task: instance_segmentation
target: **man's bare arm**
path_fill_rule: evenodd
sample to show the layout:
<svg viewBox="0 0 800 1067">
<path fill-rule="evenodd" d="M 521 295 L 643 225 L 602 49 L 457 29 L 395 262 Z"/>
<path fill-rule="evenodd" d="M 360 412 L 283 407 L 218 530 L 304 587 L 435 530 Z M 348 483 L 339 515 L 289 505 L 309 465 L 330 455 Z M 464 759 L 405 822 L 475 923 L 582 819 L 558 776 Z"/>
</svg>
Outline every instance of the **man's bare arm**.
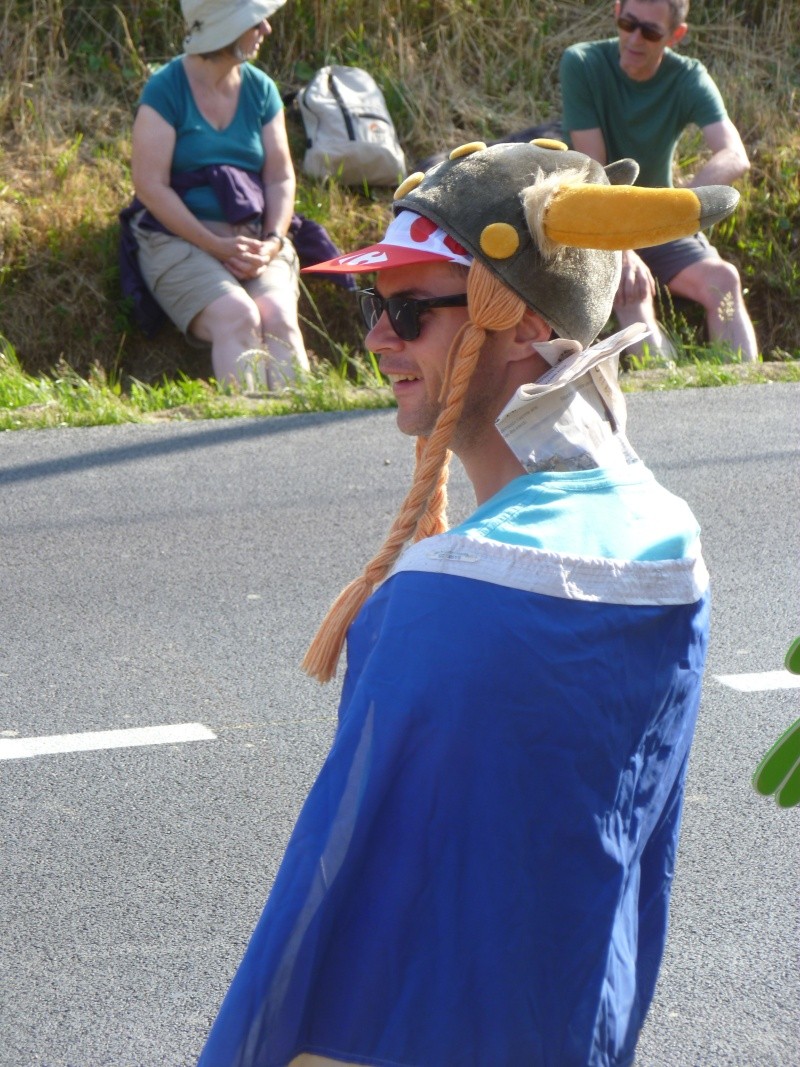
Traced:
<svg viewBox="0 0 800 1067">
<path fill-rule="evenodd" d="M 702 133 L 706 144 L 713 154 L 687 184 L 691 187 L 730 184 L 745 174 L 750 169 L 750 162 L 745 148 L 737 129 L 728 118 L 704 127 Z"/>
<path fill-rule="evenodd" d="M 607 149 L 601 128 L 592 129 L 570 131 L 570 138 L 574 149 L 585 154 L 604 166 L 608 163 L 607 154 Z"/>
</svg>

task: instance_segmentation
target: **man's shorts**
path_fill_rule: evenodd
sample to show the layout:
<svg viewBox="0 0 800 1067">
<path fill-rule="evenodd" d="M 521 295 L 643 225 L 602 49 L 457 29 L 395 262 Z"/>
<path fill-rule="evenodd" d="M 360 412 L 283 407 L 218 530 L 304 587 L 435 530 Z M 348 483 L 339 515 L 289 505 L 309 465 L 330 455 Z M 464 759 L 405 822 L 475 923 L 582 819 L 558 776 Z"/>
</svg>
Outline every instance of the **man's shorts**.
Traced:
<svg viewBox="0 0 800 1067">
<path fill-rule="evenodd" d="M 638 254 L 648 267 L 653 275 L 661 284 L 666 285 L 681 271 L 692 264 L 707 259 L 717 258 L 717 253 L 703 233 L 699 232 L 693 236 L 676 240 L 660 245 L 636 250 Z"/>
<path fill-rule="evenodd" d="M 221 262 L 206 252 L 177 236 L 141 227 L 139 215 L 132 220 L 132 227 L 139 249 L 138 257 L 140 270 L 148 287 L 159 304 L 177 327 L 195 344 L 204 344 L 189 334 L 188 329 L 193 319 L 213 301 L 229 293 L 243 288 L 253 299 L 269 294 L 284 302 L 289 294 L 297 302 L 299 294 L 299 264 L 293 244 L 287 239 L 280 251 L 256 278 L 241 281 L 234 277 Z M 248 236 L 259 236 L 258 228 L 247 226 L 234 226 L 227 223 L 212 223 L 207 227 L 217 233 L 228 235 L 244 233 Z"/>
</svg>

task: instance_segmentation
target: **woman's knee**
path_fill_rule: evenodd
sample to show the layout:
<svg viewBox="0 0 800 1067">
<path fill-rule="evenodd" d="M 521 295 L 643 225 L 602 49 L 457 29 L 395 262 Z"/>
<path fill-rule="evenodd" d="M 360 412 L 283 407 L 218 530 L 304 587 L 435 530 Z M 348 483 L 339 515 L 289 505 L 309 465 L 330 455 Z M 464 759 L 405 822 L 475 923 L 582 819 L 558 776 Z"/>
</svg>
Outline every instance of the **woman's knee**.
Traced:
<svg viewBox="0 0 800 1067">
<path fill-rule="evenodd" d="M 256 300 L 262 326 L 264 330 L 289 329 L 296 329 L 298 325 L 298 315 L 297 302 L 292 295 L 287 293 L 284 298 L 278 298 L 273 295 L 262 294 Z"/>
<path fill-rule="evenodd" d="M 213 301 L 197 315 L 190 325 L 190 331 L 201 338 L 213 342 L 222 336 L 248 336 L 259 337 L 261 322 L 260 310 L 245 291 L 242 291 L 227 293 Z"/>
</svg>

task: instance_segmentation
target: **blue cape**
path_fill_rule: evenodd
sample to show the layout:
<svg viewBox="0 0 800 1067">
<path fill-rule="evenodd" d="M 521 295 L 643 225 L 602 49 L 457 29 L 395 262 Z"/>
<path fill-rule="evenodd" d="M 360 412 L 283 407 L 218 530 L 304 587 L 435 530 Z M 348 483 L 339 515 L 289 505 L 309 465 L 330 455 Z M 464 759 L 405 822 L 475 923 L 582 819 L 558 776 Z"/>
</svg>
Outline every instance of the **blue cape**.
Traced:
<svg viewBox="0 0 800 1067">
<path fill-rule="evenodd" d="M 664 944 L 686 765 L 698 707 L 708 625 L 707 575 L 700 559 L 626 561 L 577 557 L 452 533 L 416 544 L 358 616 L 348 635 L 348 664 L 334 744 L 298 820 L 271 895 L 200 1059 L 200 1067 L 284 1067 L 302 1052 L 379 1067 L 615 1067 L 629 1064 L 654 988 Z"/>
</svg>

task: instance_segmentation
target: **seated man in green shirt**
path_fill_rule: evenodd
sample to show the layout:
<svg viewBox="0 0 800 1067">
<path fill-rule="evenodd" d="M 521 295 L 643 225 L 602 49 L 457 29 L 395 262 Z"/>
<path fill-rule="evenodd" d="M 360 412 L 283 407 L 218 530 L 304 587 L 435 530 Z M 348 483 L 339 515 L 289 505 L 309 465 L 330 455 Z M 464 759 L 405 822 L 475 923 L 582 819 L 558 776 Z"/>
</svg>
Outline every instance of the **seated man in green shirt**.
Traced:
<svg viewBox="0 0 800 1067">
<path fill-rule="evenodd" d="M 560 67 L 564 130 L 574 148 L 603 163 L 628 156 L 640 164 L 639 184 L 653 187 L 672 186 L 672 161 L 678 138 L 689 124 L 698 126 L 712 155 L 688 183 L 692 186 L 730 184 L 749 170 L 749 161 L 738 131 L 729 118 L 717 87 L 701 62 L 679 55 L 671 49 L 686 35 L 689 0 L 615 0 L 615 14 L 619 38 L 573 45 L 564 52 Z M 655 279 L 667 287 L 672 294 L 699 302 L 705 309 L 710 340 L 725 343 L 747 363 L 758 359 L 757 339 L 744 303 L 738 272 L 700 234 L 657 247 L 623 253 L 622 276 L 613 308 L 622 327 L 641 320 L 651 329 L 648 351 L 670 355 L 671 347 L 657 321 L 654 307 Z"/>
</svg>

